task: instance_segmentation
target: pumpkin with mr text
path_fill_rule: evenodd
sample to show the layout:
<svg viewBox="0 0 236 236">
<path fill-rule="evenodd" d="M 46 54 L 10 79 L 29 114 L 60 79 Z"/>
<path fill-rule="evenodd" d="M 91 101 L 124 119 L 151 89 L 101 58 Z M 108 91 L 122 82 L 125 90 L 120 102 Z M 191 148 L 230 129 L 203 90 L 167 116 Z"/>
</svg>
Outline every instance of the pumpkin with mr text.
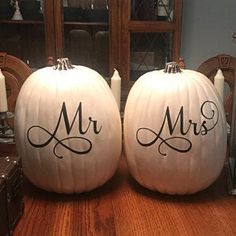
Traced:
<svg viewBox="0 0 236 236">
<path fill-rule="evenodd" d="M 118 107 L 107 83 L 102 76 L 95 71 L 86 67 L 72 65 L 67 58 L 58 60 L 58 66 L 52 67 L 46 67 L 38 70 L 29 76 L 23 85 L 21 89 L 17 100 L 15 112 L 15 129 L 17 150 L 22 160 L 23 171 L 27 178 L 35 185 L 43 189 L 60 193 L 77 193 L 89 191 L 102 185 L 110 179 L 117 169 L 121 153 L 121 122 Z"/>
<path fill-rule="evenodd" d="M 124 115 L 124 138 L 126 157 L 129 169 L 132 175 L 140 185 L 152 190 L 170 194 L 191 194 L 203 190 L 211 185 L 217 178 L 220 174 L 225 163 L 227 136 L 227 132 L 225 114 L 221 99 L 214 86 L 207 77 L 200 73 L 192 70 L 180 69 L 176 62 L 167 63 L 165 70 L 158 70 L 146 73 L 139 78 L 132 87 L 127 99 Z"/>
</svg>

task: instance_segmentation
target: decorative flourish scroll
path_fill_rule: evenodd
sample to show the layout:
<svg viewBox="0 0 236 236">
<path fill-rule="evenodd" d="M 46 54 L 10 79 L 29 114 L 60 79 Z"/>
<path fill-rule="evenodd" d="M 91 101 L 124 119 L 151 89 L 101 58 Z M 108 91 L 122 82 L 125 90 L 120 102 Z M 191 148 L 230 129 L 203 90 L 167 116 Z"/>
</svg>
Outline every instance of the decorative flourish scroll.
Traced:
<svg viewBox="0 0 236 236">
<path fill-rule="evenodd" d="M 85 125 L 82 108 L 82 104 L 81 101 L 70 124 L 65 102 L 63 102 L 61 110 L 57 122 L 53 131 L 50 131 L 43 127 L 39 125 L 35 125 L 30 127 L 27 132 L 27 140 L 33 147 L 37 148 L 41 148 L 45 147 L 50 144 L 52 140 L 57 141 L 53 149 L 53 154 L 58 158 L 63 158 L 62 155 L 57 154 L 57 147 L 60 146 L 74 153 L 79 155 L 86 154 L 90 152 L 93 146 L 92 141 L 87 138 L 82 136 L 88 132 L 91 127 L 95 135 L 99 134 L 102 128 L 102 126 L 98 127 L 97 121 L 92 118 L 93 117 L 88 117 L 88 122 L 86 126 Z M 38 143 L 33 140 L 33 135 L 38 133 L 43 132 L 48 138 L 41 143 Z M 59 127 L 62 121 L 64 121 L 64 125 L 67 135 L 66 137 L 57 137 Z M 74 140 L 78 142 L 77 146 L 74 145 L 73 147 L 66 144 L 67 140 Z M 78 128 L 78 136 L 70 136 L 71 130 Z M 75 127 L 75 122 L 78 118 L 78 127 Z M 75 147 L 84 147 L 80 150 Z"/>
<path fill-rule="evenodd" d="M 158 141 L 160 141 L 158 147 L 158 151 L 161 156 L 166 156 L 166 151 L 165 153 L 164 147 L 172 149 L 178 152 L 185 153 L 191 150 L 192 146 L 192 141 L 188 138 L 186 138 L 190 136 L 188 135 L 191 131 L 195 136 L 202 135 L 200 136 L 206 135 L 212 130 L 214 129 L 218 122 L 219 118 L 219 114 L 218 109 L 216 105 L 213 101 L 205 101 L 200 108 L 200 114 L 203 118 L 200 124 L 191 120 L 186 120 L 184 116 L 184 108 L 185 107 L 181 106 L 176 118 L 171 117 L 170 111 L 170 107 L 167 106 L 163 120 L 161 124 L 160 130 L 156 131 L 146 127 L 139 128 L 136 132 L 136 139 L 138 143 L 142 146 L 147 147 L 154 145 Z M 147 134 L 153 134 L 149 137 L 153 137 L 153 139 L 142 141 L 142 137 L 143 135 L 147 136 Z M 168 131 L 169 136 L 164 138 L 163 134 L 164 129 Z M 209 110 L 209 106 L 211 109 L 208 115 Z M 215 122 L 208 122 L 213 120 Z M 176 137 L 175 134 L 179 134 Z"/>
</svg>

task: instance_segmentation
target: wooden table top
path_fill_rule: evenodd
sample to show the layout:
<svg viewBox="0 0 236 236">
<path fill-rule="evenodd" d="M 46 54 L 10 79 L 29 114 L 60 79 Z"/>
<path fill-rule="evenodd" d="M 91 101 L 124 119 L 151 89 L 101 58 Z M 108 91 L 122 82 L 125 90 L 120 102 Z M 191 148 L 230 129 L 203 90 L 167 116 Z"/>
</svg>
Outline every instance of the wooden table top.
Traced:
<svg viewBox="0 0 236 236">
<path fill-rule="evenodd" d="M 227 189 L 227 174 L 225 169 L 215 183 L 207 189 L 197 194 L 186 196 L 172 196 L 150 191 L 140 186 L 130 175 L 128 171 L 124 156 L 122 156 L 119 168 L 113 178 L 102 187 L 88 193 L 76 194 L 70 195 L 50 193 L 39 189 L 33 186 L 29 181 L 25 180 L 24 185 L 24 194 L 25 209 L 23 217 L 21 218 L 16 227 L 13 236 L 19 236 L 38 235 L 42 236 L 61 235 L 79 235 L 84 236 L 88 235 L 103 236 L 109 235 L 126 236 L 133 236 L 138 235 L 142 236 L 171 235 L 208 235 L 206 236 L 215 235 L 236 235 L 236 197 L 228 194 Z"/>
</svg>

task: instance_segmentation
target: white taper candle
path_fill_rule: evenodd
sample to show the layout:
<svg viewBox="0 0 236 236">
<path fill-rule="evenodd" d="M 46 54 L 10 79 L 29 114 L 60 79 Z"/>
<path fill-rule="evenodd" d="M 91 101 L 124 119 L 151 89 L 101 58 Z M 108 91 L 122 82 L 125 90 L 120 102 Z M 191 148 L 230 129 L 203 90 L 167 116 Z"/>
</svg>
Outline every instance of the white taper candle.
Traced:
<svg viewBox="0 0 236 236">
<path fill-rule="evenodd" d="M 111 90 L 114 96 L 118 106 L 119 110 L 120 110 L 121 93 L 121 78 L 118 71 L 115 68 L 114 71 L 113 75 L 111 79 Z"/>
<path fill-rule="evenodd" d="M 8 111 L 7 98 L 6 90 L 5 77 L 2 72 L 0 68 L 0 112 L 6 112 Z"/>
<path fill-rule="evenodd" d="M 216 74 L 214 78 L 214 85 L 216 88 L 222 100 L 223 103 L 224 95 L 224 76 L 221 69 L 218 69 Z"/>
</svg>

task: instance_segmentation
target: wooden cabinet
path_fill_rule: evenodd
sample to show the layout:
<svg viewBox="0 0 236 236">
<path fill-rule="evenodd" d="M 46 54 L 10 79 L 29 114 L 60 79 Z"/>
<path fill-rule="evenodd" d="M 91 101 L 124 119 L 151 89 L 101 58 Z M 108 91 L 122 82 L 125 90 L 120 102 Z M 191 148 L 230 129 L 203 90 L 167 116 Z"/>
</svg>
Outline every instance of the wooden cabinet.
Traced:
<svg viewBox="0 0 236 236">
<path fill-rule="evenodd" d="M 45 1 L 45 3 L 40 4 L 36 12 L 33 16 L 29 14 L 31 11 L 26 11 L 20 10 L 24 20 L 10 20 L 14 11 L 12 7 L 12 13 L 7 16 L 1 17 L 0 13 L 0 51 L 4 51 L 19 58 L 35 69 L 46 65 L 48 55 L 56 56 L 54 43 L 55 41 L 54 29 L 53 14 L 53 6 L 52 1 Z"/>
<path fill-rule="evenodd" d="M 140 74 L 152 69 L 161 68 L 166 60 L 178 60 L 180 52 L 182 0 L 129 0 L 125 1 L 119 0 L 92 0 L 88 1 L 80 0 L 54 0 L 48 1 L 45 0 L 41 2 L 42 19 L 16 21 L 5 19 L 0 19 L 0 51 L 5 51 L 9 54 L 13 54 L 29 64 L 32 67 L 38 68 L 44 66 L 47 62 L 48 57 L 58 58 L 64 56 L 71 58 L 72 63 L 86 65 L 98 70 L 105 77 L 110 77 L 114 68 L 118 69 L 123 80 L 122 84 L 126 85 L 138 78 Z M 99 17 L 99 13 L 104 18 L 91 18 L 94 17 Z M 97 15 L 93 15 L 97 11 Z"/>
<path fill-rule="evenodd" d="M 7 20 L 0 20 L 0 51 L 2 51 L 20 58 L 21 59 L 32 67 L 39 67 L 45 64 L 46 53 L 45 48 L 45 36 L 44 27 L 42 22 L 30 21 L 22 21 L 18 22 Z"/>
<path fill-rule="evenodd" d="M 57 19 L 55 26 L 55 35 L 56 57 L 64 56 L 70 58 L 73 64 L 77 64 L 87 66 L 96 70 L 105 77 L 109 77 L 109 39 L 110 35 L 109 28 L 109 12 L 107 0 L 100 0 L 99 2 L 104 4 L 93 5 L 91 4 L 80 4 L 84 1 L 67 1 L 67 5 L 64 1 L 54 1 L 55 18 Z"/>
<path fill-rule="evenodd" d="M 111 28 L 116 30 L 115 35 L 111 43 L 113 45 L 112 48 L 116 47 L 118 49 L 112 54 L 119 55 L 114 59 L 113 64 L 117 65 L 122 77 L 126 82 L 135 80 L 142 74 L 150 70 L 163 68 L 166 61 L 176 60 L 180 57 L 181 31 L 182 0 L 134 0 L 121 1 L 117 0 L 113 2 L 112 10 L 118 7 L 118 9 L 112 16 Z M 119 39 L 116 42 L 115 38 Z M 116 1 L 117 6 L 114 5 Z M 118 21 L 114 19 L 120 19 Z"/>
<path fill-rule="evenodd" d="M 122 87 L 121 110 L 123 110 L 129 90 L 136 79 L 144 73 L 151 70 L 164 68 L 165 62 L 174 60 L 178 61 L 180 56 L 182 16 L 182 0 L 128 0 L 124 1 L 120 0 L 113 0 L 109 2 L 110 4 L 110 39 L 110 69 L 117 68 L 121 75 L 122 79 Z"/>
<path fill-rule="evenodd" d="M 41 16 L 38 20 L 34 17 L 25 19 L 24 15 L 22 20 L 11 20 L 11 17 L 1 18 L 1 11 L 0 14 L 0 51 L 4 51 L 17 57 L 26 62 L 32 67 L 37 68 L 45 66 L 48 57 L 54 57 L 54 63 L 57 58 L 65 56 L 71 58 L 72 63 L 84 65 L 91 67 L 97 70 L 105 76 L 109 76 L 109 41 L 108 4 L 105 0 L 98 1 L 101 3 L 91 6 L 95 9 L 90 9 L 91 4 L 83 4 L 85 8 L 81 8 L 80 1 L 60 1 L 56 0 L 48 1 L 45 0 L 41 2 Z M 100 4 L 103 2 L 107 4 Z"/>
</svg>

